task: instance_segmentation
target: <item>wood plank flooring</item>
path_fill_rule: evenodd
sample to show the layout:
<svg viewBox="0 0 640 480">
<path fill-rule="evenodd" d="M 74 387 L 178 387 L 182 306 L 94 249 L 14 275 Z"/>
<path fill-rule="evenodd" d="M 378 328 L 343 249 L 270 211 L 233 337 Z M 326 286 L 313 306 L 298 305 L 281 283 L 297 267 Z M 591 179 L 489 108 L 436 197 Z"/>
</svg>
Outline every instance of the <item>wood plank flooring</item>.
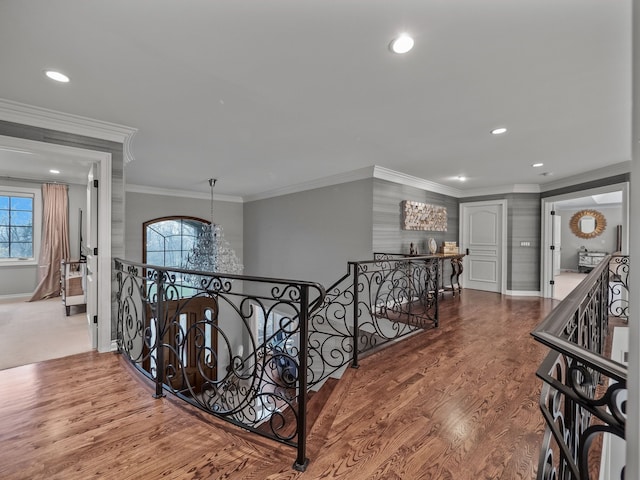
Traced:
<svg viewBox="0 0 640 480">
<path fill-rule="evenodd" d="M 295 451 L 216 420 L 169 397 L 159 400 L 153 399 L 151 384 L 138 376 L 118 355 L 90 353 L 0 371 L 0 479 L 7 479 L 233 479 L 457 479 L 534 479 L 543 424 L 537 403 L 540 387 L 534 373 L 546 350 L 530 337 L 529 332 L 552 309 L 552 301 L 535 298 L 514 298 L 465 289 L 461 297 L 447 297 L 441 304 L 441 327 L 417 335 L 362 359 L 360 369 L 349 369 L 326 399 L 327 403 L 309 434 L 308 451 L 310 463 L 306 473 L 291 470 Z"/>
</svg>

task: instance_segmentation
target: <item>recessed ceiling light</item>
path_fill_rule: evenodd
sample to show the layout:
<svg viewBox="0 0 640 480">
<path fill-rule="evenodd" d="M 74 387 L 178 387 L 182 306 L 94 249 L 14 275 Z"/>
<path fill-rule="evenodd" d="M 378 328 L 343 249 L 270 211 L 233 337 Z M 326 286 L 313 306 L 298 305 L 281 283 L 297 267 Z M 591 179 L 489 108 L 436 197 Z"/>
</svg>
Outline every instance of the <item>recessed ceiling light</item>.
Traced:
<svg viewBox="0 0 640 480">
<path fill-rule="evenodd" d="M 457 177 L 458 180 L 462 182 L 466 181 L 468 179 L 464 176 L 461 175 Z"/>
<path fill-rule="evenodd" d="M 58 82 L 64 83 L 68 83 L 71 79 L 66 75 L 60 72 L 52 70 L 45 70 L 45 75 L 49 78 Z"/>
<path fill-rule="evenodd" d="M 413 48 L 414 44 L 413 38 L 406 34 L 402 34 L 397 37 L 390 43 L 389 48 L 393 53 L 402 54 L 409 52 Z"/>
<path fill-rule="evenodd" d="M 507 132 L 507 128 L 501 127 L 500 127 L 492 130 L 491 129 L 491 134 L 495 135 L 499 135 L 504 133 Z"/>
<path fill-rule="evenodd" d="M 60 172 L 59 170 L 55 169 L 50 169 L 49 172 L 53 174 L 59 174 Z"/>
<path fill-rule="evenodd" d="M 536 168 L 541 167 L 545 164 L 543 163 L 535 163 L 531 165 L 533 166 L 532 167 Z"/>
</svg>

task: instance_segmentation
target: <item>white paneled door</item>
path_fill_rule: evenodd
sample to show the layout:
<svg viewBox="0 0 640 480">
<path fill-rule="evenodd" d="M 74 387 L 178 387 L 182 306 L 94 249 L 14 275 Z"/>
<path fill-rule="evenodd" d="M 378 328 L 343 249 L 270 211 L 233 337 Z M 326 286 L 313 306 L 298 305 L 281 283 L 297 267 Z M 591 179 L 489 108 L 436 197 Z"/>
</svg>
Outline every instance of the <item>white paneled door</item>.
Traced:
<svg viewBox="0 0 640 480">
<path fill-rule="evenodd" d="M 501 203 L 479 202 L 475 203 L 461 204 L 461 217 L 462 223 L 461 227 L 463 252 L 467 254 L 464 259 L 463 286 L 467 288 L 502 293 L 503 231 L 503 210 L 505 206 Z"/>
</svg>

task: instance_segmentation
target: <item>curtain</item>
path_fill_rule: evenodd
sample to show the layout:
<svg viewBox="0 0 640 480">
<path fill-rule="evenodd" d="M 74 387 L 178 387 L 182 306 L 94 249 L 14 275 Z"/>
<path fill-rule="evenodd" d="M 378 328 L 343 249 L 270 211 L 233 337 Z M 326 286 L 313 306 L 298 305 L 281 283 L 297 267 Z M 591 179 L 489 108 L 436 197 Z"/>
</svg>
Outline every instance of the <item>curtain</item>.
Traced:
<svg viewBox="0 0 640 480">
<path fill-rule="evenodd" d="M 38 285 L 30 300 L 34 301 L 59 296 L 61 292 L 60 287 L 60 267 L 62 259 L 69 259 L 70 251 L 69 236 L 68 194 L 66 185 L 52 184 L 42 184 L 43 198 L 43 231 L 38 266 Z"/>
</svg>

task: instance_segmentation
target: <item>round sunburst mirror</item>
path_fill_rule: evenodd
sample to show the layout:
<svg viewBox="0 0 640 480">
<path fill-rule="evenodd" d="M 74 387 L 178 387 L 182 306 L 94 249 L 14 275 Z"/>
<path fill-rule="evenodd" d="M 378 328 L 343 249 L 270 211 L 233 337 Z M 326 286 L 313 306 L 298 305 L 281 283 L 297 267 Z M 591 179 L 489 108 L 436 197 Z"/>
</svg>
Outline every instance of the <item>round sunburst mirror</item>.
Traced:
<svg viewBox="0 0 640 480">
<path fill-rule="evenodd" d="M 581 238 L 588 239 L 596 237 L 603 233 L 606 227 L 606 219 L 601 213 L 595 210 L 582 210 L 575 213 L 570 220 L 570 227 L 573 234 Z"/>
</svg>

